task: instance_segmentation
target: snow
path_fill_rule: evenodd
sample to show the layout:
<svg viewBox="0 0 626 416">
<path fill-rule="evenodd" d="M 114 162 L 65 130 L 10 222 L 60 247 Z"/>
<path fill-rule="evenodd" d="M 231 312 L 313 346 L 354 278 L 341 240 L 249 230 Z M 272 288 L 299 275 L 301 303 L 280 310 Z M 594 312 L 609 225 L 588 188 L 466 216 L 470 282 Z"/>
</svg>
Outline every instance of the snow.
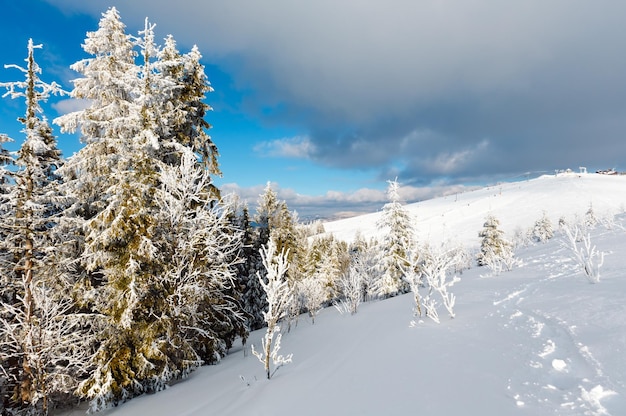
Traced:
<svg viewBox="0 0 626 416">
<path fill-rule="evenodd" d="M 591 239 L 606 255 L 599 283 L 589 283 L 566 248 L 560 231 L 549 242 L 516 249 L 519 266 L 496 277 L 488 277 L 483 267 L 466 270 L 454 287 L 456 319 L 442 317 L 440 325 L 428 319 L 415 320 L 412 294 L 361 304 L 356 315 L 341 314 L 333 307 L 322 310 L 313 323 L 304 314 L 297 325 L 283 335 L 281 350 L 294 355 L 292 364 L 280 368 L 270 380 L 266 380 L 263 367 L 250 352 L 249 344 L 260 344 L 265 328 L 252 333 L 245 348 L 237 347 L 218 365 L 199 368 L 188 378 L 165 391 L 137 398 L 101 414 L 108 416 L 145 415 L 313 415 L 328 414 L 395 415 L 413 414 L 436 415 L 478 414 L 484 416 L 519 415 L 626 415 L 626 256 L 626 216 L 620 214 L 610 229 L 602 225 L 591 231 Z M 446 231 L 467 243 L 479 244 L 478 234 L 486 212 L 491 211 L 500 219 L 503 229 L 532 226 L 544 209 L 556 224 L 560 216 L 583 216 L 591 202 L 596 213 L 620 212 L 626 199 L 626 178 L 591 175 L 551 176 L 516 184 L 504 184 L 500 187 L 429 201 L 410 206 L 419 217 L 416 232 L 431 236 L 445 224 Z M 360 224 L 363 232 L 375 226 L 378 213 L 331 224 L 326 228 L 348 239 Z M 79 410 L 63 413 L 71 416 L 82 414 Z M 438 209 L 442 218 L 434 221 Z"/>
<path fill-rule="evenodd" d="M 417 241 L 429 241 L 433 243 L 449 240 L 457 241 L 468 246 L 477 246 L 481 243 L 477 236 L 488 214 L 493 214 L 500 222 L 499 228 L 504 230 L 507 238 L 511 239 L 518 228 L 526 230 L 534 226 L 535 222 L 540 219 L 545 211 L 555 230 L 561 217 L 571 221 L 576 217 L 583 217 L 591 205 L 597 217 L 607 217 L 626 210 L 626 176 L 593 174 L 562 173 L 557 175 L 547 175 L 526 181 L 505 183 L 476 190 L 410 204 L 404 206 L 414 220 Z M 376 224 L 383 212 L 378 212 L 362 216 L 326 223 L 325 230 L 341 239 L 351 241 L 358 229 L 366 240 L 379 234 Z"/>
</svg>

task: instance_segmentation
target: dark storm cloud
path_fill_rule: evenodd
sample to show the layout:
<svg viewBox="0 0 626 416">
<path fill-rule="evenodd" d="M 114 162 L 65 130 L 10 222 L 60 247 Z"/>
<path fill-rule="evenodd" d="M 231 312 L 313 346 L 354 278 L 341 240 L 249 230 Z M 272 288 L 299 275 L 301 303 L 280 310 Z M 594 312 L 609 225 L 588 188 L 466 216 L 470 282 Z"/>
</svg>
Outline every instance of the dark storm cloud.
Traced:
<svg viewBox="0 0 626 416">
<path fill-rule="evenodd" d="M 207 60 L 215 62 L 232 75 L 238 87 L 249 92 L 244 104 L 252 111 L 296 125 L 308 134 L 308 157 L 325 166 L 378 168 L 382 177 L 395 173 L 406 183 L 427 183 L 440 180 L 455 181 L 576 166 L 625 167 L 626 105 L 626 24 L 626 2 L 569 0 L 531 1 L 468 0 L 455 2 L 427 1 L 330 1 L 295 2 L 288 0 L 244 1 L 148 0 L 119 3 L 118 7 L 128 25 L 138 28 L 146 15 L 159 24 L 159 30 L 174 33 L 180 44 L 198 43 Z M 101 13 L 101 5 L 65 0 L 65 7 L 90 8 L 92 13 Z"/>
</svg>

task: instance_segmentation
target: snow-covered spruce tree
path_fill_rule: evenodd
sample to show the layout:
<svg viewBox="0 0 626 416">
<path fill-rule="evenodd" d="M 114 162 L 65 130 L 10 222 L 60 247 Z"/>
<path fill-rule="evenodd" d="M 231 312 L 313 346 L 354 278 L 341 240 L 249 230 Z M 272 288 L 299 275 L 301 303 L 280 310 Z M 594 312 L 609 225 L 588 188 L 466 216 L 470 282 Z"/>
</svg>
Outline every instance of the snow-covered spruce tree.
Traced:
<svg viewBox="0 0 626 416">
<path fill-rule="evenodd" d="M 274 224 L 274 218 L 277 214 L 279 205 L 277 195 L 268 181 L 263 193 L 259 196 L 256 213 L 253 218 L 249 218 L 248 210 L 244 210 L 245 216 L 241 220 L 244 240 L 242 251 L 242 262 L 238 267 L 239 271 L 238 276 L 242 290 L 242 302 L 244 310 L 249 316 L 249 326 L 253 331 L 266 325 L 263 315 L 267 307 L 267 302 L 265 292 L 260 284 L 259 275 L 264 277 L 267 271 L 263 264 L 261 250 L 268 244 L 270 237 L 270 223 Z"/>
<path fill-rule="evenodd" d="M 57 121 L 67 132 L 80 128 L 85 146 L 62 169 L 66 185 L 76 202 L 71 211 L 84 233 L 81 265 L 86 271 L 84 304 L 106 318 L 95 360 L 95 372 L 81 385 L 80 392 L 91 399 L 91 411 L 97 411 L 139 394 L 163 389 L 174 378 L 182 377 L 202 362 L 216 362 L 228 349 L 236 336 L 246 337 L 246 328 L 233 293 L 233 268 L 240 235 L 232 230 L 222 207 L 218 208 L 217 191 L 211 180 L 211 174 L 218 172 L 215 149 L 204 130 L 209 125 L 198 118 L 207 107 L 196 101 L 209 89 L 196 48 L 189 59 L 181 57 L 182 72 L 177 76 L 165 70 L 160 49 L 154 44 L 153 25 L 147 23 L 138 38 L 127 35 L 116 9 L 112 8 L 102 15 L 98 31 L 88 33 L 83 49 L 93 57 L 72 65 L 84 77 L 76 80 L 72 96 L 90 100 L 90 108 L 60 117 Z M 199 90 L 176 95 L 185 87 Z M 136 55 L 142 58 L 141 66 L 135 63 Z M 167 111 L 182 108 L 189 111 Z M 172 107 L 164 105 L 170 99 Z"/>
<path fill-rule="evenodd" d="M 303 234 L 300 238 L 305 249 L 301 251 L 301 256 L 297 265 L 298 275 L 296 283 L 302 306 L 309 314 L 313 320 L 323 305 L 333 301 L 339 296 L 339 280 L 348 270 L 350 260 L 346 243 L 337 240 L 331 235 L 319 235 L 309 238 Z M 291 314 L 296 314 L 301 311 L 294 309 Z"/>
<path fill-rule="evenodd" d="M 410 288 L 403 278 L 403 271 L 408 265 L 405 260 L 413 245 L 413 227 L 410 215 L 400 203 L 399 188 L 399 183 L 395 180 L 387 182 L 389 185 L 387 191 L 389 202 L 383 206 L 382 217 L 376 226 L 384 232 L 380 246 L 381 259 L 379 263 L 382 273 L 379 296 L 386 297 L 409 292 Z"/>
<path fill-rule="evenodd" d="M 96 215 L 102 212 L 109 202 L 110 196 L 108 190 L 114 174 L 120 171 L 127 171 L 130 167 L 133 157 L 131 146 L 132 140 L 141 130 L 141 107 L 135 100 L 136 94 L 141 88 L 138 76 L 141 70 L 135 63 L 136 52 L 130 36 L 125 32 L 125 28 L 116 9 L 112 8 L 103 14 L 97 31 L 88 33 L 82 48 L 92 57 L 77 62 L 70 67 L 84 76 L 73 81 L 74 87 L 70 96 L 80 100 L 85 100 L 90 104 L 87 108 L 61 116 L 54 121 L 65 132 L 74 132 L 80 128 L 81 140 L 85 145 L 75 156 L 70 159 L 60 171 L 68 188 L 76 198 L 77 204 L 74 208 L 77 214 L 85 220 L 90 220 Z"/>
<path fill-rule="evenodd" d="M 266 297 L 256 273 L 261 273 L 263 266 L 260 251 L 262 246 L 258 237 L 258 232 L 256 232 L 251 223 L 248 207 L 244 206 L 241 212 L 238 222 L 238 226 L 242 233 L 242 244 L 240 256 L 242 261 L 237 266 L 238 281 L 241 288 L 241 300 L 243 309 L 247 316 L 248 324 L 250 330 L 257 330 L 264 326 L 263 311 L 267 309 Z"/>
<path fill-rule="evenodd" d="M 10 281 L 3 282 L 3 295 L 0 300 L 2 327 L 0 331 L 0 342 L 3 346 L 0 355 L 0 363 L 9 377 L 9 397 L 3 397 L 5 407 L 15 414 L 45 414 L 62 400 L 71 396 L 79 381 L 88 369 L 91 337 L 85 316 L 77 312 L 69 294 L 71 288 L 66 280 L 61 265 L 56 263 L 58 252 L 62 245 L 56 228 L 64 199 L 59 192 L 59 178 L 55 171 L 61 164 L 61 156 L 51 129 L 42 113 L 41 102 L 62 91 L 58 83 L 44 83 L 39 77 L 41 71 L 34 58 L 34 50 L 41 47 L 29 40 L 26 69 L 16 65 L 8 65 L 25 73 L 25 81 L 2 83 L 12 98 L 25 98 L 26 114 L 20 121 L 24 126 L 25 139 L 18 153 L 16 162 L 17 168 L 13 175 L 15 182 L 7 196 L 2 224 L 4 238 L 0 244 L 0 250 L 6 254 L 0 266 L 0 273 Z"/>
<path fill-rule="evenodd" d="M 546 212 L 544 211 L 541 218 L 535 222 L 532 232 L 532 237 L 536 242 L 540 242 L 544 243 L 553 238 L 554 234 L 552 223 L 548 216 Z"/>
<path fill-rule="evenodd" d="M 480 251 L 477 255 L 477 262 L 479 266 L 488 266 L 496 276 L 503 270 L 511 270 L 514 263 L 514 255 L 511 243 L 503 237 L 504 232 L 498 228 L 499 222 L 496 217 L 490 214 L 488 215 L 481 231 L 479 233 L 479 237 L 482 238 Z"/>
<path fill-rule="evenodd" d="M 285 201 L 278 200 L 277 194 L 272 188 L 269 181 L 259 198 L 257 204 L 257 210 L 254 220 L 256 224 L 255 246 L 259 249 L 267 244 L 271 237 L 274 241 L 279 252 L 285 251 L 290 266 L 287 276 L 291 290 L 295 291 L 297 281 L 301 275 L 299 267 L 303 254 L 303 248 L 307 244 L 302 241 L 301 233 L 297 226 L 297 214 L 290 212 Z M 251 262 L 255 263 L 257 272 L 263 275 L 266 271 L 257 253 L 250 253 L 254 256 Z M 291 319 L 298 315 L 301 309 L 297 301 L 292 305 L 289 321 L 291 326 Z M 263 312 L 255 307 L 251 312 L 255 316 Z M 256 283 L 245 284 L 252 289 L 256 290 Z M 245 292 L 242 297 L 250 299 L 251 294 Z"/>
<path fill-rule="evenodd" d="M 82 48 L 93 57 L 76 62 L 71 68 L 84 76 L 74 81 L 73 98 L 89 100 L 89 108 L 59 117 L 55 121 L 65 131 L 73 132 L 79 128 L 85 146 L 60 170 L 65 180 L 64 186 L 76 202 L 71 211 L 77 220 L 76 224 L 84 230 L 83 266 L 92 278 L 87 282 L 89 307 L 107 317 L 107 325 L 102 333 L 95 362 L 96 370 L 81 388 L 81 393 L 92 399 L 92 410 L 99 410 L 144 392 L 148 388 L 146 384 L 153 366 L 151 353 L 141 349 L 153 339 L 146 337 L 147 323 L 134 314 L 140 311 L 150 312 L 149 306 L 141 304 L 143 292 L 148 290 L 152 275 L 159 269 L 157 250 L 153 243 L 157 221 L 154 208 L 154 191 L 158 180 L 156 167 L 147 153 L 150 144 L 149 135 L 145 134 L 141 104 L 136 102 L 137 91 L 143 91 L 138 75 L 141 69 L 135 64 L 134 45 L 116 9 L 112 8 L 103 14 L 97 31 L 88 33 Z M 155 291 L 154 303 L 162 299 L 162 292 Z"/>
<path fill-rule="evenodd" d="M 259 234 L 259 240 L 261 241 L 261 245 L 264 246 L 268 243 L 270 237 L 271 223 L 277 214 L 279 207 L 279 201 L 276 193 L 272 188 L 270 182 L 267 182 L 264 192 L 258 197 L 256 214 L 254 218 Z"/>
<path fill-rule="evenodd" d="M 259 232 L 259 240 L 264 246 L 271 236 L 274 240 L 278 250 L 288 252 L 288 261 L 292 264 L 295 258 L 301 255 L 298 238 L 299 234 L 297 227 L 297 214 L 290 212 L 286 202 L 278 199 L 277 193 L 273 190 L 270 182 L 268 182 L 263 193 L 259 197 L 257 204 L 257 211 L 255 219 Z"/>
<path fill-rule="evenodd" d="M 286 251 L 277 252 L 277 245 L 271 237 L 267 245 L 262 248 L 261 252 L 263 264 L 267 270 L 265 278 L 259 273 L 258 278 L 266 294 L 268 305 L 268 309 L 264 313 L 264 318 L 268 328 L 262 341 L 262 351 L 257 352 L 252 344 L 252 353 L 263 363 L 267 379 L 270 379 L 273 373 L 270 366 L 271 362 L 275 366 L 275 370 L 285 364 L 291 362 L 292 354 L 285 356 L 279 354 L 282 335 L 277 322 L 287 314 L 287 308 L 291 302 L 292 293 L 287 280 L 286 275 L 289 265 Z"/>
<path fill-rule="evenodd" d="M 288 255 L 288 261 L 292 264 L 296 264 L 302 255 L 301 245 L 299 239 L 299 233 L 297 227 L 297 213 L 290 212 L 286 202 L 280 200 L 276 215 L 270 219 L 270 235 L 274 240 L 279 250 L 284 250 Z"/>
</svg>

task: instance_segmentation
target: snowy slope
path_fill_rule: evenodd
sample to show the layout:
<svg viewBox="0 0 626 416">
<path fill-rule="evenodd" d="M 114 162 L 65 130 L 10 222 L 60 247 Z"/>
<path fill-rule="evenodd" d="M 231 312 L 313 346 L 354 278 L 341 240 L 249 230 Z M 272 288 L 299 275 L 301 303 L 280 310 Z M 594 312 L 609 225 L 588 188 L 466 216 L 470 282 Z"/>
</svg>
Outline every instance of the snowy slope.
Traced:
<svg viewBox="0 0 626 416">
<path fill-rule="evenodd" d="M 265 415 L 280 416 L 303 415 L 458 415 L 463 414 L 487 416 L 518 415 L 626 415 L 626 255 L 626 219 L 623 215 L 610 231 L 603 227 L 593 230 L 592 241 L 607 254 L 599 284 L 591 284 L 581 275 L 559 235 L 546 243 L 523 248 L 516 253 L 522 265 L 497 277 L 489 277 L 486 269 L 476 267 L 465 272 L 452 290 L 457 297 L 456 319 L 444 317 L 439 325 L 429 320 L 412 324 L 412 295 L 362 304 L 356 316 L 341 315 L 332 307 L 321 312 L 313 326 L 307 317 L 301 317 L 298 327 L 283 336 L 281 353 L 293 353 L 294 362 L 279 369 L 272 380 L 265 380 L 262 365 L 249 352 L 249 347 L 236 349 L 218 365 L 200 368 L 188 379 L 159 394 L 140 397 L 102 414 L 109 416 L 138 415 Z M 583 178 L 573 177 L 544 178 L 503 187 L 502 197 L 493 195 L 494 189 L 479 192 L 458 196 L 478 212 L 455 207 L 454 199 L 430 202 L 456 217 L 461 210 L 481 224 L 485 211 L 502 209 L 502 224 L 521 223 L 515 216 L 531 210 L 518 205 L 537 202 L 537 212 L 527 216 L 532 224 L 543 208 L 557 216 L 585 213 L 592 197 L 595 210 L 621 210 L 621 198 L 626 200 L 626 178 L 612 178 L 589 175 Z M 415 204 L 423 218 L 436 216 L 434 208 L 425 203 Z M 259 346 L 263 330 L 252 333 L 249 342 Z M 361 217 L 359 224 L 374 227 L 374 216 Z M 451 223 L 464 225 L 461 217 Z M 66 414 L 79 415 L 78 410 Z"/>
<path fill-rule="evenodd" d="M 406 209 L 413 218 L 418 240 L 436 243 L 447 240 L 453 240 L 470 247 L 479 245 L 478 233 L 482 228 L 486 215 L 490 213 L 500 220 L 501 229 L 511 238 L 518 228 L 525 230 L 533 225 L 545 211 L 555 227 L 561 217 L 572 220 L 577 216 L 583 216 L 591 205 L 597 217 L 610 216 L 622 212 L 626 209 L 626 176 L 615 176 L 592 174 L 563 173 L 558 175 L 544 176 L 526 181 L 505 183 L 468 192 L 406 205 Z M 358 229 L 365 238 L 378 235 L 376 224 L 381 214 L 379 212 L 326 223 L 325 230 L 341 239 L 351 241 Z"/>
</svg>

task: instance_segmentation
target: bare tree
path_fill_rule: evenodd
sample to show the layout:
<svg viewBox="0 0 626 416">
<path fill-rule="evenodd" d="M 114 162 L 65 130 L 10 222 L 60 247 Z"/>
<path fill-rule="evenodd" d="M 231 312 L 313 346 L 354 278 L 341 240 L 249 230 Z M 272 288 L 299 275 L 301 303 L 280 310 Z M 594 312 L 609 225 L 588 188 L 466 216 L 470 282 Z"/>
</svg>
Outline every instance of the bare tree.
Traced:
<svg viewBox="0 0 626 416">
<path fill-rule="evenodd" d="M 562 244 L 571 251 L 576 261 L 585 274 L 590 283 L 598 283 L 600 280 L 600 269 L 603 265 L 605 253 L 597 250 L 596 246 L 592 245 L 590 233 L 582 233 L 579 225 L 567 226 L 563 227 L 567 240 Z"/>
<path fill-rule="evenodd" d="M 262 262 L 268 272 L 265 279 L 257 272 L 260 283 L 267 296 L 268 310 L 263 313 L 267 328 L 265 335 L 262 341 L 262 351 L 257 352 L 252 344 L 252 352 L 264 365 L 267 379 L 271 379 L 270 362 L 277 368 L 291 362 L 292 354 L 285 356 L 279 354 L 282 335 L 278 323 L 280 319 L 284 317 L 291 302 L 292 294 L 286 276 L 289 265 L 287 258 L 289 250 L 283 250 L 278 254 L 275 241 L 271 236 L 267 245 L 261 249 Z"/>
</svg>

